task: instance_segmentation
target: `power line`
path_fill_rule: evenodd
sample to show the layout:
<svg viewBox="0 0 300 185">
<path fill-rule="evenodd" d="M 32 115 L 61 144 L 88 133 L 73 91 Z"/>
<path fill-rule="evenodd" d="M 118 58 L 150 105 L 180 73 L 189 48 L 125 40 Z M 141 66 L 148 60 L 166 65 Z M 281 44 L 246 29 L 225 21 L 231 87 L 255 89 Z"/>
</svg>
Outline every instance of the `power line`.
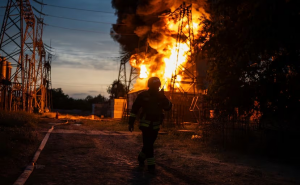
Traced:
<svg viewBox="0 0 300 185">
<path fill-rule="evenodd" d="M 102 32 L 89 30 L 85 30 L 79 29 L 69 28 L 58 26 L 53 25 L 45 24 L 47 26 L 59 28 L 64 29 L 71 30 L 80 31 L 89 32 L 96 33 L 100 33 L 107 34 L 107 32 Z"/>
<path fill-rule="evenodd" d="M 47 26 L 59 28 L 64 29 L 78 31 L 89 32 L 94 33 L 109 34 L 106 32 L 102 32 L 90 30 L 77 29 L 64 27 L 58 26 L 48 24 L 44 24 Z M 135 34 L 128 34 L 114 33 L 110 33 L 110 35 L 137 35 Z"/>
<path fill-rule="evenodd" d="M 52 50 L 52 47 L 47 45 L 47 44 L 44 43 L 45 46 L 51 48 Z"/>
<path fill-rule="evenodd" d="M 113 12 L 102 11 L 96 10 L 86 9 L 78 8 L 63 6 L 55 5 L 51 4 L 47 4 L 40 2 L 36 0 L 32 0 L 35 2 L 41 5 L 49 6 L 54 7 L 68 9 L 83 11 L 93 12 L 102 13 L 111 14 L 115 15 L 115 13 Z M 159 15 L 146 15 L 149 17 L 156 17 Z M 127 15 L 136 14 L 134 13 L 121 13 L 124 14 L 129 14 Z"/>
<path fill-rule="evenodd" d="M 101 13 L 114 14 L 114 12 L 98 11 L 99 10 L 84 9 L 71 7 L 61 6 L 56 5 L 48 4 L 43 3 L 36 0 L 32 0 L 35 2 L 42 5 L 45 5 L 53 7 L 68 9 L 78 10 L 83 11 L 96 12 L 100 13 L 99 12 Z"/>
<path fill-rule="evenodd" d="M 70 20 L 80 21 L 84 22 L 97 23 L 107 24 L 114 25 L 127 25 L 125 24 L 117 24 L 105 22 L 94 21 L 84 20 L 80 19 L 70 18 L 65 17 L 57 16 L 46 14 L 46 16 L 58 18 Z"/>
<path fill-rule="evenodd" d="M 52 15 L 48 14 L 44 14 L 44 16 L 48 16 L 51 17 L 64 19 L 78 21 L 86 22 L 95 23 L 107 24 L 114 25 L 127 25 L 125 24 L 117 24 L 105 22 L 94 21 L 86 20 L 71 18 L 65 17 Z"/>
<path fill-rule="evenodd" d="M 47 4 L 45 5 L 59 8 L 70 9 L 84 11 L 95 12 L 99 12 L 97 13 L 101 12 L 100 13 L 115 14 L 112 12 L 101 11 L 93 10 L 85 9 L 75 8 L 62 6 Z"/>
</svg>

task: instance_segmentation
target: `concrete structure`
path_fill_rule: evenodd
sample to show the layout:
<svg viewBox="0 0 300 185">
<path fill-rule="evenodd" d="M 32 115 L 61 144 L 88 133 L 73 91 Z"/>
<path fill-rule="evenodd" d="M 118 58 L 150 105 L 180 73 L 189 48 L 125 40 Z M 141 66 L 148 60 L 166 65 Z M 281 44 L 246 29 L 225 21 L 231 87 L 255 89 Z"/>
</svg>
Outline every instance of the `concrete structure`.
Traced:
<svg viewBox="0 0 300 185">
<path fill-rule="evenodd" d="M 126 106 L 126 99 L 113 99 L 110 101 L 110 105 L 111 117 L 114 118 L 122 118 L 124 109 L 125 109 L 124 106 Z"/>
</svg>

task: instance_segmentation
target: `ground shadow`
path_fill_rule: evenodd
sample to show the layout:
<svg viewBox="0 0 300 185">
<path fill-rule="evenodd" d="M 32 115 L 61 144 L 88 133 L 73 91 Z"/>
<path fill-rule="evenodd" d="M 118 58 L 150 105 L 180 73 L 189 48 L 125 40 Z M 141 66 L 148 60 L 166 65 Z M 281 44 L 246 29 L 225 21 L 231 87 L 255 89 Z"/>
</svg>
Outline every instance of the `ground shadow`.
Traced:
<svg viewBox="0 0 300 185">
<path fill-rule="evenodd" d="M 132 178 L 128 179 L 128 184 L 137 185 L 146 185 L 151 184 L 151 183 L 155 176 L 151 174 L 146 171 L 146 167 L 142 167 L 138 166 L 134 168 L 133 168 L 131 173 L 131 177 Z"/>
</svg>

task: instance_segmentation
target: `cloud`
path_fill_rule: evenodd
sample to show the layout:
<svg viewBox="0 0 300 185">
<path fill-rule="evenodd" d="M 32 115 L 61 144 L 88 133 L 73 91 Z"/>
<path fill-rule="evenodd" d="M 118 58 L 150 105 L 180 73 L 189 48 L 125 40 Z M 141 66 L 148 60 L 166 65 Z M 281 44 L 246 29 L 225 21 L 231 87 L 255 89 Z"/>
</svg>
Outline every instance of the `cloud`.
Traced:
<svg viewBox="0 0 300 185">
<path fill-rule="evenodd" d="M 61 49 L 57 52 L 56 56 L 56 60 L 53 61 L 52 66 L 55 67 L 61 67 L 61 66 L 73 68 L 87 68 L 99 70 L 116 70 L 116 68 L 119 64 L 119 56 L 111 53 L 108 51 L 104 51 L 106 50 L 95 52 L 96 53 L 85 51 L 86 49 L 71 48 L 67 48 L 65 49 Z"/>
<path fill-rule="evenodd" d="M 71 98 L 72 97 L 75 99 L 83 99 L 89 95 L 90 94 L 84 93 L 73 93 L 75 94 L 71 94 Z"/>
<path fill-rule="evenodd" d="M 102 84 L 111 82 L 117 78 L 117 73 L 119 62 L 116 57 L 120 57 L 119 50 L 119 44 L 114 41 L 109 34 L 111 26 L 110 24 L 98 24 L 87 22 L 62 19 L 46 16 L 44 20 L 45 24 L 43 32 L 43 39 L 44 43 L 50 46 L 50 40 L 55 56 L 52 61 L 52 82 L 54 87 L 58 85 L 73 98 L 84 98 L 90 94 L 94 96 L 100 93 L 106 95 L 106 91 L 107 85 L 99 86 L 99 92 L 93 90 L 98 90 L 84 84 L 87 82 Z M 97 12 L 90 12 L 58 8 L 50 6 L 44 6 L 43 11 L 46 14 L 77 19 L 93 21 L 100 21 L 112 23 L 115 23 L 117 18 L 114 14 L 104 14 Z M 51 3 L 60 6 L 70 6 L 76 8 L 89 9 L 110 12 L 116 12 L 112 9 L 110 0 L 91 0 L 87 1 L 83 0 L 52 0 Z M 107 34 L 87 32 L 77 31 L 72 29 L 88 30 L 107 33 Z M 40 5 L 33 1 L 29 2 L 38 9 L 40 9 Z M 74 87 L 74 85 L 69 85 L 76 80 L 81 87 Z M 69 28 L 72 30 L 62 29 L 55 27 L 51 27 L 51 25 L 61 27 Z M 0 4 L 4 6 L 7 4 L 1 1 Z M 75 70 L 76 74 L 72 74 Z"/>
</svg>

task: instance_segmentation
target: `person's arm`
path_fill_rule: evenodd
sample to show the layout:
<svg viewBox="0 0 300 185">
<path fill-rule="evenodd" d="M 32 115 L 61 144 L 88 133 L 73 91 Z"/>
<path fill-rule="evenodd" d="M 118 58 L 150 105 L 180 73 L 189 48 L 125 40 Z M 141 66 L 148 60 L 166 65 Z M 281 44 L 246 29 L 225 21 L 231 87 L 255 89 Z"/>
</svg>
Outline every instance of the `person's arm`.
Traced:
<svg viewBox="0 0 300 185">
<path fill-rule="evenodd" d="M 138 112 L 142 105 L 142 96 L 140 93 L 137 98 L 134 102 L 132 106 L 132 111 L 131 109 L 128 125 L 129 123 L 129 131 L 131 131 L 132 132 L 134 128 L 134 123 L 136 119 Z"/>
<path fill-rule="evenodd" d="M 166 111 L 170 111 L 172 107 L 172 105 L 171 101 L 169 101 L 167 97 L 164 95 L 163 98 L 163 109 Z"/>
</svg>

